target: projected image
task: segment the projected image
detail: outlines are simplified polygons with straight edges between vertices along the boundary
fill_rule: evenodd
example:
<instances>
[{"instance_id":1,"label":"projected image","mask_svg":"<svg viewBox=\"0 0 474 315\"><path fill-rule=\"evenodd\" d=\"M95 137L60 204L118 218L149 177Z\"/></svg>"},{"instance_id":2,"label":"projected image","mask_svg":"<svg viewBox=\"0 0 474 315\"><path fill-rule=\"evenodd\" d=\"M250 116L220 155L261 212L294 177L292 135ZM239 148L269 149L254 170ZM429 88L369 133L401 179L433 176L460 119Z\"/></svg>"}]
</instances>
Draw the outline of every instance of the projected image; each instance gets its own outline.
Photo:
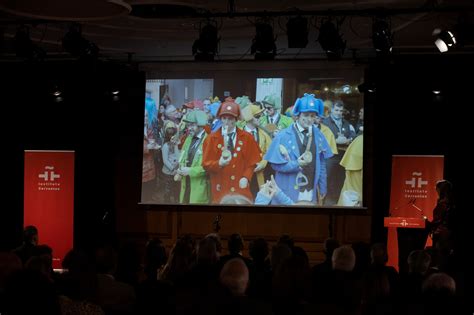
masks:
<instances>
[{"instance_id":1,"label":"projected image","mask_svg":"<svg viewBox=\"0 0 474 315\"><path fill-rule=\"evenodd\" d=\"M360 207L364 204L362 199L363 147L363 97L356 88L361 79L355 76L346 78L290 77L266 77L244 78L226 86L226 81L218 79L198 79L148 80L146 87L144 119L142 203L153 204L205 204L289 206L320 207Z\"/></svg>"}]
</instances>

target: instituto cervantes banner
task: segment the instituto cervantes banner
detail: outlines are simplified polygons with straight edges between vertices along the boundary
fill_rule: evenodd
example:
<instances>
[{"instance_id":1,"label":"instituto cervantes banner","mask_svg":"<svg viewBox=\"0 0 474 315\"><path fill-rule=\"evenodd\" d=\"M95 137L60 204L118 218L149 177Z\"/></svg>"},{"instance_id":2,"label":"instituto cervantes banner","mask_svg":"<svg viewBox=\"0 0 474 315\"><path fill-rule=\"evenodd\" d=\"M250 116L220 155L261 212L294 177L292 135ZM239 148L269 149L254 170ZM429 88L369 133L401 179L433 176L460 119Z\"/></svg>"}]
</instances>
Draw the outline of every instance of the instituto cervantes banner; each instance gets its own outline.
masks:
<instances>
[{"instance_id":1,"label":"instituto cervantes banner","mask_svg":"<svg viewBox=\"0 0 474 315\"><path fill-rule=\"evenodd\" d=\"M391 183L390 206L389 217L400 218L400 228L411 228L408 225L411 219L425 219L432 220L432 211L436 204L437 200L437 195L435 186L437 181L443 179L444 165L444 156L397 155L392 156L392 172ZM398 250L397 231L396 227L388 227L388 233L387 246L389 259L388 264L398 269ZM431 240L427 241L431 244Z\"/></svg>"},{"instance_id":2,"label":"instituto cervantes banner","mask_svg":"<svg viewBox=\"0 0 474 315\"><path fill-rule=\"evenodd\" d=\"M61 264L65 255L73 246L73 226L74 204L74 151L25 151L24 172L24 226L33 225L37 227L39 232L39 244L45 244L51 247L53 251L53 269L62 268Z\"/></svg>"}]
</instances>

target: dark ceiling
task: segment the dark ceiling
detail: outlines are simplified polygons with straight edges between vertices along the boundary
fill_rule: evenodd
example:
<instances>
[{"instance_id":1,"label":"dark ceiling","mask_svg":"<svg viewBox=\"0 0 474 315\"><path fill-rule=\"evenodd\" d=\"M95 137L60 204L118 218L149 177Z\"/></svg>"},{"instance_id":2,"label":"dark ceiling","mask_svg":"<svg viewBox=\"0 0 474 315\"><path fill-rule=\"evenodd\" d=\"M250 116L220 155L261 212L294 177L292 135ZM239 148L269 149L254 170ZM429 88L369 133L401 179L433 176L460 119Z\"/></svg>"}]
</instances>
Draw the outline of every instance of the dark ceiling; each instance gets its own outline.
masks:
<instances>
[{"instance_id":1,"label":"dark ceiling","mask_svg":"<svg viewBox=\"0 0 474 315\"><path fill-rule=\"evenodd\" d=\"M97 45L103 58L126 60L129 56L142 61L169 60L192 60L191 46L199 35L199 26L210 17L218 26L220 39L218 57L223 59L254 58L250 54L250 44L255 35L255 23L260 19L264 18L271 23L276 37L277 58L320 58L325 56L317 40L321 22L329 17L341 23L340 30L348 44L344 56L350 59L354 52L364 57L373 54L372 33L372 23L376 16L386 16L394 36L394 53L438 53L434 45L433 28L454 28L462 14L469 22L474 6L473 1L420 1L414 0L386 1L323 0L319 1L229 0L183 0L179 1L139 0L16 0L0 0L0 20L3 36L2 54L4 58L14 57L14 48L11 42L21 24L27 24L32 41L46 51L48 56L67 56L61 42L72 21L81 23L83 37ZM298 12L309 19L309 42L306 48L289 48L286 33L286 22ZM472 48L468 41L457 53L471 52Z\"/></svg>"}]
</instances>

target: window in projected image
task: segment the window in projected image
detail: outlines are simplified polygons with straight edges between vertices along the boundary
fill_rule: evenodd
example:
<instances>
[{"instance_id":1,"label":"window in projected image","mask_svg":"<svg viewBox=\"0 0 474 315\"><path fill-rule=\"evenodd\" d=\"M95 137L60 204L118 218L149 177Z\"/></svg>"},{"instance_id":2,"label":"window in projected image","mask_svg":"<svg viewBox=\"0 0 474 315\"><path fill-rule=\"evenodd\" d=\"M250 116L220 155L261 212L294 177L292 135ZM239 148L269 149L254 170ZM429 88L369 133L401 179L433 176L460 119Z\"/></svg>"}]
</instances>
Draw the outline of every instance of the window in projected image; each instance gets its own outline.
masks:
<instances>
[{"instance_id":1,"label":"window in projected image","mask_svg":"<svg viewBox=\"0 0 474 315\"><path fill-rule=\"evenodd\" d=\"M336 206L349 207L362 207L363 125L363 98L357 89L360 78L325 77L321 78L314 76L304 78L293 77L257 78L239 81L235 86L226 86L218 79L198 79L148 80L146 85L142 190L142 203L153 204L211 204L328 207Z\"/></svg>"}]
</instances>

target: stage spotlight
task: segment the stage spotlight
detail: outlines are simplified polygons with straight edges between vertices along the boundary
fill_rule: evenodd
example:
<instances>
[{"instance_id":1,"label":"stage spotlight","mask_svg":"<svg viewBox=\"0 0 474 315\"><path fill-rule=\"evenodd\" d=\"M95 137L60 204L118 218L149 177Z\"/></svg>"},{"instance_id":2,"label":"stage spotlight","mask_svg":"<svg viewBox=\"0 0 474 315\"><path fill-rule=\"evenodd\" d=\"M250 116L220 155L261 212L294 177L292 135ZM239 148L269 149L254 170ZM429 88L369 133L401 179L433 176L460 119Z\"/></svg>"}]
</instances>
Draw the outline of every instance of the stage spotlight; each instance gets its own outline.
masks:
<instances>
[{"instance_id":1,"label":"stage spotlight","mask_svg":"<svg viewBox=\"0 0 474 315\"><path fill-rule=\"evenodd\" d=\"M216 25L211 24L209 21L205 26L200 29L199 39L195 41L192 47L192 52L195 57L195 60L206 61L213 61L215 56L218 51L218 44L220 40L218 36L218 30Z\"/></svg>"},{"instance_id":2,"label":"stage spotlight","mask_svg":"<svg viewBox=\"0 0 474 315\"><path fill-rule=\"evenodd\" d=\"M252 42L251 49L251 54L255 54L255 60L273 60L276 54L276 47L275 42L276 38L274 36L273 31L273 27L267 23L260 22L256 24L256 35Z\"/></svg>"},{"instance_id":3,"label":"stage spotlight","mask_svg":"<svg viewBox=\"0 0 474 315\"><path fill-rule=\"evenodd\" d=\"M74 56L82 58L96 58L99 52L99 48L95 44L88 40L82 37L82 29L81 25L77 24L73 24L68 31L64 37L62 41L63 48L68 52Z\"/></svg>"},{"instance_id":4,"label":"stage spotlight","mask_svg":"<svg viewBox=\"0 0 474 315\"><path fill-rule=\"evenodd\" d=\"M342 36L339 32L338 28L329 20L322 24L319 30L319 36L317 40L320 44L322 49L327 53L328 59L333 60L337 60L341 58L344 52L346 45L346 41L342 40Z\"/></svg>"},{"instance_id":5,"label":"stage spotlight","mask_svg":"<svg viewBox=\"0 0 474 315\"><path fill-rule=\"evenodd\" d=\"M378 54L389 54L392 52L393 44L393 35L390 28L389 24L384 20L375 20L372 26L372 35L373 45L375 49Z\"/></svg>"},{"instance_id":6,"label":"stage spotlight","mask_svg":"<svg viewBox=\"0 0 474 315\"><path fill-rule=\"evenodd\" d=\"M306 48L308 41L308 22L306 18L299 16L288 19L287 25L288 48Z\"/></svg>"},{"instance_id":7,"label":"stage spotlight","mask_svg":"<svg viewBox=\"0 0 474 315\"><path fill-rule=\"evenodd\" d=\"M375 93L376 91L376 86L374 82L368 81L370 82L365 82L359 85L358 85L357 89L358 89L360 93Z\"/></svg>"},{"instance_id":8,"label":"stage spotlight","mask_svg":"<svg viewBox=\"0 0 474 315\"><path fill-rule=\"evenodd\" d=\"M16 34L14 38L14 46L15 52L18 57L24 58L30 61L39 61L43 60L46 55L43 49L34 44L31 39L29 33L29 28L25 26L18 27L18 29Z\"/></svg>"},{"instance_id":9,"label":"stage spotlight","mask_svg":"<svg viewBox=\"0 0 474 315\"><path fill-rule=\"evenodd\" d=\"M456 39L454 35L451 31L445 30L435 29L432 34L436 36L435 44L438 49L441 53L448 52L449 48L455 45L456 45Z\"/></svg>"}]
</instances>

